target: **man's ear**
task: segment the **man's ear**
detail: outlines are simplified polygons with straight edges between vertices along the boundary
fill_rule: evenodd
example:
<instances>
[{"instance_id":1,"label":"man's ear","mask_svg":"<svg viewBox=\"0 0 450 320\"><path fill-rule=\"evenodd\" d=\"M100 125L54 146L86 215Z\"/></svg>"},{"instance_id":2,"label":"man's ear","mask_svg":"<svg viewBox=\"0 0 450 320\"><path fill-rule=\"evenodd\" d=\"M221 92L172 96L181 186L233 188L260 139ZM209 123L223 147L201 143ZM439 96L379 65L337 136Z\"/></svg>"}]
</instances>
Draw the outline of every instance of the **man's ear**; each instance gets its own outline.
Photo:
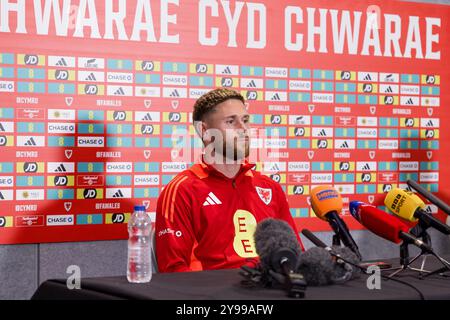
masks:
<instances>
[{"instance_id":1,"label":"man's ear","mask_svg":"<svg viewBox=\"0 0 450 320\"><path fill-rule=\"evenodd\" d=\"M195 121L194 124L195 129L198 135L201 139L204 143L204 141L209 139L209 133L207 130L207 126L205 122L203 121Z\"/></svg>"}]
</instances>

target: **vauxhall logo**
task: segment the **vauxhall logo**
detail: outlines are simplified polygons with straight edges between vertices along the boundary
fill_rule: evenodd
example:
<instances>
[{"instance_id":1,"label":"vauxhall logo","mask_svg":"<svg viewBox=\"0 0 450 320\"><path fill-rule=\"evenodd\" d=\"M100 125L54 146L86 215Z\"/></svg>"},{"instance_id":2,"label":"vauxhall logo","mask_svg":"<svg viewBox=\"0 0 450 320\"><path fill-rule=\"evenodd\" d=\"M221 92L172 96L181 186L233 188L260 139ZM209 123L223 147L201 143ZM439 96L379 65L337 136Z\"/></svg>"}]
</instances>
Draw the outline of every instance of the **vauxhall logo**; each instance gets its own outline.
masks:
<instances>
[{"instance_id":1,"label":"vauxhall logo","mask_svg":"<svg viewBox=\"0 0 450 320\"><path fill-rule=\"evenodd\" d=\"M95 199L97 195L97 193L96 189L86 189L83 191L83 195L85 199Z\"/></svg>"},{"instance_id":2,"label":"vauxhall logo","mask_svg":"<svg viewBox=\"0 0 450 320\"><path fill-rule=\"evenodd\" d=\"M113 119L116 121L122 121L126 120L126 113L123 111L115 111L113 114Z\"/></svg>"},{"instance_id":3,"label":"vauxhall logo","mask_svg":"<svg viewBox=\"0 0 450 320\"><path fill-rule=\"evenodd\" d=\"M203 64L197 64L196 67L196 73L207 73L207 65Z\"/></svg>"},{"instance_id":4,"label":"vauxhall logo","mask_svg":"<svg viewBox=\"0 0 450 320\"><path fill-rule=\"evenodd\" d=\"M97 95L98 91L98 89L97 85L90 84L92 85L86 85L84 90L85 92L85 94L90 95Z\"/></svg>"},{"instance_id":5,"label":"vauxhall logo","mask_svg":"<svg viewBox=\"0 0 450 320\"><path fill-rule=\"evenodd\" d=\"M144 134L152 134L154 132L154 128L153 125L145 124L147 125L142 125L141 128L141 133Z\"/></svg>"},{"instance_id":6,"label":"vauxhall logo","mask_svg":"<svg viewBox=\"0 0 450 320\"><path fill-rule=\"evenodd\" d=\"M68 183L68 178L65 176L58 176L54 177L54 182L55 186L66 186Z\"/></svg>"},{"instance_id":7,"label":"vauxhall logo","mask_svg":"<svg viewBox=\"0 0 450 320\"><path fill-rule=\"evenodd\" d=\"M25 64L28 65L37 65L39 63L39 59L38 56L34 55L25 55L24 60Z\"/></svg>"},{"instance_id":8,"label":"vauxhall logo","mask_svg":"<svg viewBox=\"0 0 450 320\"><path fill-rule=\"evenodd\" d=\"M221 81L222 86L225 87L231 87L233 84L233 82L231 78L222 78Z\"/></svg>"},{"instance_id":9,"label":"vauxhall logo","mask_svg":"<svg viewBox=\"0 0 450 320\"><path fill-rule=\"evenodd\" d=\"M153 71L154 69L154 63L151 61L142 61L141 66L142 70L145 71Z\"/></svg>"},{"instance_id":10,"label":"vauxhall logo","mask_svg":"<svg viewBox=\"0 0 450 320\"><path fill-rule=\"evenodd\" d=\"M56 70L55 75L56 80L68 80L69 76L69 75L68 71L64 70Z\"/></svg>"},{"instance_id":11,"label":"vauxhall logo","mask_svg":"<svg viewBox=\"0 0 450 320\"><path fill-rule=\"evenodd\" d=\"M35 162L25 162L23 166L23 168L24 172L29 173L33 173L37 172L38 168L37 163Z\"/></svg>"}]
</instances>

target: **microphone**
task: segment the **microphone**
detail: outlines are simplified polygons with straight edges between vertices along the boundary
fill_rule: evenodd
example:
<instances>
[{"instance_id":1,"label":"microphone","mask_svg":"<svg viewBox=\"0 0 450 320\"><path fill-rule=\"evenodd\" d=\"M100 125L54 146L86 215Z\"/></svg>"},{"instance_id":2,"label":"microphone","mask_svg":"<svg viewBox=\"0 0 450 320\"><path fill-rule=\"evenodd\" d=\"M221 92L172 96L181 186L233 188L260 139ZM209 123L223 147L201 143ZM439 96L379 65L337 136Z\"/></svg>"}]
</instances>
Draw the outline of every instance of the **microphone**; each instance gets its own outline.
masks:
<instances>
[{"instance_id":1,"label":"microphone","mask_svg":"<svg viewBox=\"0 0 450 320\"><path fill-rule=\"evenodd\" d=\"M423 210L425 207L424 203L418 196L411 192L397 188L394 188L388 192L384 201L385 205L396 215L406 220L415 222L419 219L426 227L432 227L447 235L450 235L450 227Z\"/></svg>"},{"instance_id":2,"label":"microphone","mask_svg":"<svg viewBox=\"0 0 450 320\"><path fill-rule=\"evenodd\" d=\"M407 184L432 203L434 204L444 212L448 215L450 215L450 206L449 206L443 201L424 188L419 184L413 180L407 180Z\"/></svg>"},{"instance_id":3,"label":"microphone","mask_svg":"<svg viewBox=\"0 0 450 320\"><path fill-rule=\"evenodd\" d=\"M409 233L412 226L405 221L403 221L391 215L384 211L380 210L374 206L357 201L352 201L349 206L351 215L365 227L377 235L387 240L398 244L403 241L414 245L418 247L422 250L429 253L434 253L431 247Z\"/></svg>"},{"instance_id":4,"label":"microphone","mask_svg":"<svg viewBox=\"0 0 450 320\"><path fill-rule=\"evenodd\" d=\"M268 273L270 276L279 282L284 284L290 296L300 298L304 297L304 291L307 285L302 274L295 273L299 256L302 251L296 236L293 230L287 222L278 219L268 218L259 222L254 233L255 247L256 251L260 258L260 264L264 272Z\"/></svg>"},{"instance_id":5,"label":"microphone","mask_svg":"<svg viewBox=\"0 0 450 320\"><path fill-rule=\"evenodd\" d=\"M298 271L303 274L308 285L317 286L330 284L343 283L359 275L359 270L362 269L358 264L360 260L353 251L346 247L329 247L319 239L310 231L307 229L303 229L302 234L317 246L316 247L311 248L301 254L299 260Z\"/></svg>"},{"instance_id":6,"label":"microphone","mask_svg":"<svg viewBox=\"0 0 450 320\"><path fill-rule=\"evenodd\" d=\"M340 238L344 245L352 250L360 260L362 258L357 245L351 235L347 226L338 214L342 209L342 200L340 195L332 186L318 186L311 190L311 206L317 217L329 223L336 235Z\"/></svg>"}]
</instances>

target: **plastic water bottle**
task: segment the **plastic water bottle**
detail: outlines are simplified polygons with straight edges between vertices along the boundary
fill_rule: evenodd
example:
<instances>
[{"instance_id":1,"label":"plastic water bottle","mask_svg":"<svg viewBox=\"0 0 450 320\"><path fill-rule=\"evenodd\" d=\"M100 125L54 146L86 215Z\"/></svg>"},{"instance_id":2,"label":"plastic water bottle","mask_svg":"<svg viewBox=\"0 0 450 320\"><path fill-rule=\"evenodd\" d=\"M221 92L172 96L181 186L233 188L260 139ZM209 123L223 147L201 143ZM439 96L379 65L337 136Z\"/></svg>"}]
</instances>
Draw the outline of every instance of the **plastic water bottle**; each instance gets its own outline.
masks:
<instances>
[{"instance_id":1,"label":"plastic water bottle","mask_svg":"<svg viewBox=\"0 0 450 320\"><path fill-rule=\"evenodd\" d=\"M142 283L149 282L152 277L152 264L151 255L153 231L153 225L150 216L145 211L145 206L135 206L134 211L128 223L128 234L129 232L128 248L127 278L129 282L136 283Z\"/></svg>"}]
</instances>

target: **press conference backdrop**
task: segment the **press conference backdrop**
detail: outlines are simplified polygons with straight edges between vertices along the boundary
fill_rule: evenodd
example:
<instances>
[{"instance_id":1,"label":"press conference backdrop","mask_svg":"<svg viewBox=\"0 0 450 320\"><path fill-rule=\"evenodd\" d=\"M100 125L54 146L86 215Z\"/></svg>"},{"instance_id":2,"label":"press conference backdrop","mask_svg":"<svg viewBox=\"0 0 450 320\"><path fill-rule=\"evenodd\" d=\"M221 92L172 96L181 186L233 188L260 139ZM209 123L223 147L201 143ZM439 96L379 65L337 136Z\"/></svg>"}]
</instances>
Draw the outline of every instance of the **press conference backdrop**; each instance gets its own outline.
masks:
<instances>
[{"instance_id":1,"label":"press conference backdrop","mask_svg":"<svg viewBox=\"0 0 450 320\"><path fill-rule=\"evenodd\" d=\"M449 156L446 106L449 102L449 75L448 6L388 1L341 2L332 5L324 1L307 1L297 6L282 0L232 3L211 1L120 1L111 7L109 1L18 1L14 4L4 0L1 4L0 37L0 143L2 152L0 186L0 243L7 244L125 239L126 225L133 204L142 203L153 213L160 189L194 160L200 146L190 125L193 102L203 93L217 86L228 86L241 92L246 97L255 135L252 150L258 168L280 183L288 195L292 214L298 226L317 231L329 231L327 224L315 218L308 204L308 193L314 185L333 184L348 199L381 205L386 191L393 187L405 185L407 179L417 180L431 191L448 199L448 168L444 160ZM12 250L25 250L38 267L37 282L48 275L43 270L58 247L74 258L78 249L86 246L94 252L102 247L121 252L125 249L122 241L106 242L4 247L0 261L11 264ZM359 228L359 224L347 217L351 229ZM123 274L102 260L113 272Z\"/></svg>"}]
</instances>

